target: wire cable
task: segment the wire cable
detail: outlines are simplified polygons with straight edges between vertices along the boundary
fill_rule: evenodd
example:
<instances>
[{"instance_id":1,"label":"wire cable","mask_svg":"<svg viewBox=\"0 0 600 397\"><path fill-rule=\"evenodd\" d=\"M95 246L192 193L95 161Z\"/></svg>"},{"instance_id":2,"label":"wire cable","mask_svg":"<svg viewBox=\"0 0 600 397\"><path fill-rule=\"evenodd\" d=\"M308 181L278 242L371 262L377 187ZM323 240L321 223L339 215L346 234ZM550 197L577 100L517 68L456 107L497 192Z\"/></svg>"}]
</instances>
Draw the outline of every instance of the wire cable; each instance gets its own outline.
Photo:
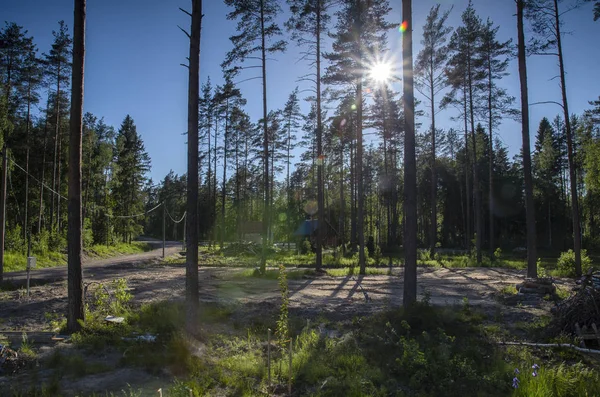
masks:
<instances>
[{"instance_id":1,"label":"wire cable","mask_svg":"<svg viewBox=\"0 0 600 397\"><path fill-rule=\"evenodd\" d=\"M164 202L161 202L153 208L143 213L139 214L122 216L109 215L109 217L121 219L125 219L132 218L141 217L146 215L152 212L164 204Z\"/></svg>"},{"instance_id":2,"label":"wire cable","mask_svg":"<svg viewBox=\"0 0 600 397\"><path fill-rule=\"evenodd\" d=\"M177 224L181 222L185 219L187 212L186 210L179 221L176 220L171 216L166 207L165 206L165 211L167 215L168 215L171 220L172 221Z\"/></svg>"},{"instance_id":3,"label":"wire cable","mask_svg":"<svg viewBox=\"0 0 600 397\"><path fill-rule=\"evenodd\" d=\"M29 173L21 166L17 163L11 158L9 157L10 161L19 169L23 172L28 175L36 182L54 194L59 196L65 200L69 200L67 198L54 190L45 184ZM143 213L139 214L122 216L112 215L106 214L108 217L122 219L142 217L152 212L165 203L163 201L151 209ZM90 206L85 209L89 211L93 210ZM93 207L101 207L95 205ZM12 181L11 183L11 189L12 187Z\"/></svg>"},{"instance_id":4,"label":"wire cable","mask_svg":"<svg viewBox=\"0 0 600 397\"><path fill-rule=\"evenodd\" d=\"M51 192L59 196L65 200L69 200L64 196L62 196L62 195L51 188L44 183L40 181L35 177L29 173L22 167L11 158L10 159L10 160L15 166L33 179L39 184L40 184L45 188Z\"/></svg>"}]
</instances>

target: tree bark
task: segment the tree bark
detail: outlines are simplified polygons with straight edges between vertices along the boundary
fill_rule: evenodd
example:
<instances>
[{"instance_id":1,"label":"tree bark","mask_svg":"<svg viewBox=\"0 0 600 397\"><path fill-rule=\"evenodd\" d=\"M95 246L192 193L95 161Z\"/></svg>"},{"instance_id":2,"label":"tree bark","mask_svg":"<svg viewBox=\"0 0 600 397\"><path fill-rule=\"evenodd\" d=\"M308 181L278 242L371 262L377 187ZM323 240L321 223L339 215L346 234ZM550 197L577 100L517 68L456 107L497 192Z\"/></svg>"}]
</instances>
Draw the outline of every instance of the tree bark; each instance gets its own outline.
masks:
<instances>
[{"instance_id":1,"label":"tree bark","mask_svg":"<svg viewBox=\"0 0 600 397\"><path fill-rule=\"evenodd\" d=\"M493 164L494 160L493 145L493 123L492 96L493 84L491 62L491 56L488 54L487 64L488 68L488 108L489 112L488 117L489 141L489 165L488 169L489 177L489 190L488 194L489 206L489 253L490 261L494 261L494 205L493 182Z\"/></svg>"},{"instance_id":2,"label":"tree bark","mask_svg":"<svg viewBox=\"0 0 600 397\"><path fill-rule=\"evenodd\" d=\"M363 136L362 132L363 114L363 103L362 88L363 72L361 68L360 74L358 78L356 91L357 101L357 139L356 162L356 168L355 172L357 180L357 206L357 226L359 249L359 259L360 275L366 274L365 240L364 235L364 192L363 169L363 163L362 159L363 153ZM360 65L363 59L361 38L362 26L360 20L362 16L362 1L358 0L358 12L356 24L357 24L357 36L359 52L358 57Z\"/></svg>"},{"instance_id":3,"label":"tree bark","mask_svg":"<svg viewBox=\"0 0 600 397\"><path fill-rule=\"evenodd\" d=\"M200 43L202 15L202 0L192 0L192 10L189 57L188 98L188 134L187 183L186 196L187 202L186 253L186 327L187 331L192 333L196 324L199 301L198 272L198 178L198 159L199 155L198 146L199 142L198 131L198 111L200 60Z\"/></svg>"},{"instance_id":4,"label":"tree bark","mask_svg":"<svg viewBox=\"0 0 600 397\"><path fill-rule=\"evenodd\" d=\"M536 226L535 223L535 205L533 195L533 183L531 171L531 156L529 126L529 113L528 90L526 56L524 29L524 0L517 0L518 53L518 59L521 93L522 131L523 151L523 160L525 187L527 242L527 276L531 278L537 278Z\"/></svg>"},{"instance_id":5,"label":"tree bark","mask_svg":"<svg viewBox=\"0 0 600 397\"><path fill-rule=\"evenodd\" d=\"M575 259L575 272L577 276L581 276L582 272L581 263L581 228L577 182L574 159L572 136L572 132L567 100L565 72L562 45L560 25L560 17L558 5L558 0L554 0L554 11L556 31L557 46L560 72L560 82L566 131L567 143L567 149L571 190L571 202L573 229Z\"/></svg>"},{"instance_id":6,"label":"tree bark","mask_svg":"<svg viewBox=\"0 0 600 397\"><path fill-rule=\"evenodd\" d=\"M435 91L433 71L433 52L431 53L430 66L431 70L430 77L431 112L432 121L431 132L431 190L430 203L431 207L430 244L430 257L433 259L435 255L435 248L437 240L437 181L436 158L436 135L435 112Z\"/></svg>"},{"instance_id":7,"label":"tree bark","mask_svg":"<svg viewBox=\"0 0 600 397\"><path fill-rule=\"evenodd\" d=\"M321 45L320 41L321 35L321 0L317 0L316 19L316 91L317 113L317 173L318 195L318 222L316 252L316 269L321 271L322 265L322 261L323 241L325 237L324 192L324 182L323 178L324 158L322 151L322 121L321 98Z\"/></svg>"},{"instance_id":8,"label":"tree bark","mask_svg":"<svg viewBox=\"0 0 600 397\"><path fill-rule=\"evenodd\" d=\"M264 173L263 177L264 189L264 201L263 224L262 252L260 266L261 273L266 272L266 263L267 247L269 228L270 197L269 184L269 143L268 130L267 95L266 62L265 18L264 17L264 0L260 0L260 7L261 42L261 55L263 107L263 161Z\"/></svg>"},{"instance_id":9,"label":"tree bark","mask_svg":"<svg viewBox=\"0 0 600 397\"><path fill-rule=\"evenodd\" d=\"M81 323L84 319L83 286L82 253L82 124L84 89L85 26L86 22L86 0L74 0L74 29L72 79L71 109L70 118L68 205L68 304L67 327L70 332L78 332L81 328Z\"/></svg>"},{"instance_id":10,"label":"tree bark","mask_svg":"<svg viewBox=\"0 0 600 397\"><path fill-rule=\"evenodd\" d=\"M414 304L417 298L417 199L415 141L414 108L414 85L412 39L413 28L412 23L412 0L402 0L402 19L407 25L402 37L403 80L404 112L405 145L404 150L404 261L405 259L403 302L404 307L408 307Z\"/></svg>"}]
</instances>

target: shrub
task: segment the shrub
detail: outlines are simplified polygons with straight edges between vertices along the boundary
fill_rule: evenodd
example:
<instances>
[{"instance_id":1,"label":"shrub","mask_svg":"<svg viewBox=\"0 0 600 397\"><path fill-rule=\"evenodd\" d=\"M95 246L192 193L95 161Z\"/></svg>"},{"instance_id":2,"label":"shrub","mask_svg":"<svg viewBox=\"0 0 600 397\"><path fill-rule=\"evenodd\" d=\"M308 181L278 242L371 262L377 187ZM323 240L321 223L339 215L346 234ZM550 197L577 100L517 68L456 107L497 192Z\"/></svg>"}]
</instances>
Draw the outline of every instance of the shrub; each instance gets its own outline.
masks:
<instances>
[{"instance_id":1,"label":"shrub","mask_svg":"<svg viewBox=\"0 0 600 397\"><path fill-rule=\"evenodd\" d=\"M5 244L5 249L8 251L24 253L26 250L26 245L22 235L22 230L21 226L17 224L14 228L10 228L6 231Z\"/></svg>"},{"instance_id":2,"label":"shrub","mask_svg":"<svg viewBox=\"0 0 600 397\"><path fill-rule=\"evenodd\" d=\"M561 253L558 259L557 264L557 268L559 276L571 277L575 277L575 254L573 250L569 249L568 251ZM591 260L587 254L587 250L581 249L581 258L582 272L584 273L590 268L592 264Z\"/></svg>"},{"instance_id":3,"label":"shrub","mask_svg":"<svg viewBox=\"0 0 600 397\"><path fill-rule=\"evenodd\" d=\"M501 259L502 251L500 247L498 247L494 252L494 258L497 260Z\"/></svg>"},{"instance_id":4,"label":"shrub","mask_svg":"<svg viewBox=\"0 0 600 397\"><path fill-rule=\"evenodd\" d=\"M91 220L87 217L84 222L83 235L82 237L83 241L83 248L87 248L92 246L94 242L94 236L92 230Z\"/></svg>"},{"instance_id":5,"label":"shrub","mask_svg":"<svg viewBox=\"0 0 600 397\"><path fill-rule=\"evenodd\" d=\"M307 254L312 252L312 247L311 243L309 239L304 239L300 245L300 253L303 254Z\"/></svg>"},{"instance_id":6,"label":"shrub","mask_svg":"<svg viewBox=\"0 0 600 397\"><path fill-rule=\"evenodd\" d=\"M55 252L64 251L66 248L66 237L63 233L59 233L55 228L49 235L48 242L48 250Z\"/></svg>"},{"instance_id":7,"label":"shrub","mask_svg":"<svg viewBox=\"0 0 600 397\"><path fill-rule=\"evenodd\" d=\"M381 261L382 257L382 254L381 249L379 245L376 245L372 257L373 258L375 262L375 266L379 265Z\"/></svg>"}]
</instances>

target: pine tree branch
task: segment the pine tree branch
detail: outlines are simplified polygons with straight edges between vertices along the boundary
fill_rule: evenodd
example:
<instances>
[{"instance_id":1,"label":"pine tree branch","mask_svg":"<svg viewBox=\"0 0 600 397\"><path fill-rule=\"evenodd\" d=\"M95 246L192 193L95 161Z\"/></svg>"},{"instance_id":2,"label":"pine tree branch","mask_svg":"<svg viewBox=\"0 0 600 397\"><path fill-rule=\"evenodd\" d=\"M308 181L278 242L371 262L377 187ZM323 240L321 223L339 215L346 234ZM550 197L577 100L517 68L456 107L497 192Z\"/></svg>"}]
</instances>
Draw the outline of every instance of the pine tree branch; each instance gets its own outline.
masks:
<instances>
[{"instance_id":1,"label":"pine tree branch","mask_svg":"<svg viewBox=\"0 0 600 397\"><path fill-rule=\"evenodd\" d=\"M191 39L191 37L189 33L181 27L178 24L177 27L189 38L187 39Z\"/></svg>"},{"instance_id":2,"label":"pine tree branch","mask_svg":"<svg viewBox=\"0 0 600 397\"><path fill-rule=\"evenodd\" d=\"M191 17L192 17L192 14L189 12L180 7L179 6L179 10Z\"/></svg>"}]
</instances>

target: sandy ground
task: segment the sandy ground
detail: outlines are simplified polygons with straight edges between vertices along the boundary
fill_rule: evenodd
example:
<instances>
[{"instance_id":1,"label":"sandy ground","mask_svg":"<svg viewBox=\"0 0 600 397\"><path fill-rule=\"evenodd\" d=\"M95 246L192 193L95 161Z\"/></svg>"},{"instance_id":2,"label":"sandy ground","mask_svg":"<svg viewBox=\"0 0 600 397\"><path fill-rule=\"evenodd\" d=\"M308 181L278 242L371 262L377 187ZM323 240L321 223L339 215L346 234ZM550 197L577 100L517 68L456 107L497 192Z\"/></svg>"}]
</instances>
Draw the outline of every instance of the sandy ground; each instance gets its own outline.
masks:
<instances>
[{"instance_id":1,"label":"sandy ground","mask_svg":"<svg viewBox=\"0 0 600 397\"><path fill-rule=\"evenodd\" d=\"M323 318L333 321L350 321L354 318L401 305L403 292L403 268L395 268L391 275L337 277L321 276L289 280L290 302L290 314L296 318L319 321ZM428 298L434 305L462 305L466 297L470 305L480 307L489 317L509 328L516 324L530 321L548 312L553 303L539 299L508 306L497 298L502 287L518 284L524 277L524 272L506 269L478 268L453 269L439 268L418 268L419 299ZM24 287L25 272L6 273L5 278L11 288L0 292L0 334L13 335L18 344L21 332L27 332L32 340L49 339L51 330L50 319L65 315L67 307L66 267L35 270L32 275L31 297L27 298ZM125 278L131 290L134 305L155 301L183 299L185 284L185 266L181 264L166 264L161 261L162 248L150 252L105 260L88 262L84 266L84 281L90 291L100 283L108 285L116 278ZM253 319L261 320L276 315L281 298L277 280L240 276L244 268L204 267L201 256L199 274L200 298L202 302L216 302L234 307L226 325L235 327L236 323L248 324ZM105 353L94 356L94 360L115 368L111 371L82 377L68 377L60 380L63 395L80 395L79 391L94 392L115 391L117 395L130 384L143 386L148 393L169 384L172 378L169 374L151 375L140 368L118 367L119 353L109 349ZM31 381L26 372L11 376L0 376L0 391L9 387L27 388ZM39 348L39 357L50 354L54 348L52 343L42 343ZM171 243L166 250L166 255L177 255L182 246ZM52 376L52 370L40 370L37 383ZM74 347L68 344L60 348L66 349Z\"/></svg>"},{"instance_id":2,"label":"sandy ground","mask_svg":"<svg viewBox=\"0 0 600 397\"><path fill-rule=\"evenodd\" d=\"M290 297L290 309L309 315L330 315L336 318L366 314L386 308L401 305L403 290L403 270L399 268L389 275L337 277L321 276L289 281ZM113 279L126 278L134 298L134 304L183 298L185 283L185 269L183 265L167 265L160 262L161 248L147 253L131 255L115 259L90 262L84 266L84 280L91 293L97 282L109 285ZM435 268L418 268L418 286L420 299L428 295L432 304L441 305L462 304L465 297L471 305L481 306L490 311L502 306L495 297L503 287L517 284L525 276L523 271L492 268L471 268L457 269ZM39 270L32 273L31 296L27 298L23 287L0 293L0 331L24 331L28 332L50 330L48 317L66 313L67 298L66 267ZM278 281L247 277L235 277L242 268L203 267L200 262L199 281L201 301L231 304L249 304L267 303L277 304L279 297ZM24 272L6 273L5 279L16 286L24 284ZM180 246L169 246L166 255L172 255L179 251ZM522 310L539 308L542 303L521 307Z\"/></svg>"}]
</instances>

